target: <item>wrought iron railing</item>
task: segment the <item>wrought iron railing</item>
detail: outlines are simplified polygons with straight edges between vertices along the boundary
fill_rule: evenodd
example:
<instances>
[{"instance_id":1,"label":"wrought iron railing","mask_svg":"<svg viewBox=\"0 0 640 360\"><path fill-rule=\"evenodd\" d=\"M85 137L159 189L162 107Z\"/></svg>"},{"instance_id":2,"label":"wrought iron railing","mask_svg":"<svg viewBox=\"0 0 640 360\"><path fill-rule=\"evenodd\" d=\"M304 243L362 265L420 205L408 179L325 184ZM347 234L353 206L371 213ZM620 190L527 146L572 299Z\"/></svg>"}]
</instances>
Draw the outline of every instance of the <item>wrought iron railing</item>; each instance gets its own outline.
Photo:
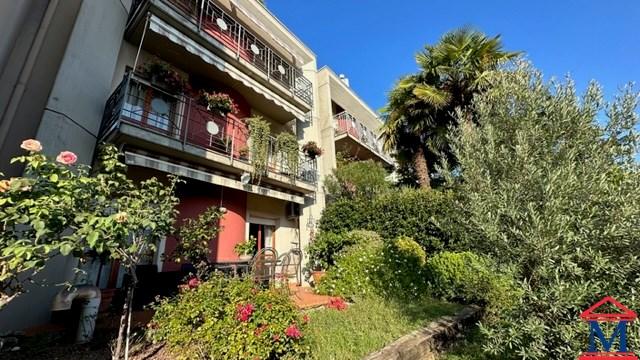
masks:
<instances>
[{"instance_id":1,"label":"wrought iron railing","mask_svg":"<svg viewBox=\"0 0 640 360\"><path fill-rule=\"evenodd\" d=\"M244 120L230 114L225 116L212 113L196 99L182 94L173 94L135 75L128 74L115 90L106 103L100 134L101 140L121 123L126 123L178 140L183 143L198 147L228 156L235 161L251 164L250 139L247 125ZM307 157L300 151L297 169L290 169L285 157L275 149L275 138L270 137L267 171L290 176L294 179L313 184L317 183L317 160Z\"/></svg>"},{"instance_id":2,"label":"wrought iron railing","mask_svg":"<svg viewBox=\"0 0 640 360\"><path fill-rule=\"evenodd\" d=\"M391 158L382 149L382 144L375 133L361 123L352 115L345 111L334 115L335 131L336 135L344 134L348 134L357 139L363 144L379 156L387 161L392 162Z\"/></svg>"},{"instance_id":3,"label":"wrought iron railing","mask_svg":"<svg viewBox=\"0 0 640 360\"><path fill-rule=\"evenodd\" d=\"M165 0L183 12L186 18L195 24L200 32L217 40L236 53L237 57L242 58L252 64L270 79L280 84L304 102L311 106L313 105L313 96L312 83L303 75L303 71L285 60L250 31L215 4L213 0ZM137 0L137 6L140 6L148 0Z\"/></svg>"}]
</instances>

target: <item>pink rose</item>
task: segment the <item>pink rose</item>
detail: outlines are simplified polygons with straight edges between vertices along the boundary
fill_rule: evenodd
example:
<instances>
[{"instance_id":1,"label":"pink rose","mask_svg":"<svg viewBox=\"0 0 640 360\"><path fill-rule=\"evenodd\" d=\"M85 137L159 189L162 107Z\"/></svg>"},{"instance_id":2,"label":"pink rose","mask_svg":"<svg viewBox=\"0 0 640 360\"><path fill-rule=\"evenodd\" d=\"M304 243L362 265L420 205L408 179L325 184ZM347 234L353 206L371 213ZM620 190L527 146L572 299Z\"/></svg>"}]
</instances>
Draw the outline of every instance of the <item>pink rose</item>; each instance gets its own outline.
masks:
<instances>
[{"instance_id":1,"label":"pink rose","mask_svg":"<svg viewBox=\"0 0 640 360\"><path fill-rule=\"evenodd\" d=\"M77 160L77 156L73 152L67 151L63 151L57 156L56 161L58 162L65 165L73 165Z\"/></svg>"},{"instance_id":2,"label":"pink rose","mask_svg":"<svg viewBox=\"0 0 640 360\"><path fill-rule=\"evenodd\" d=\"M40 142L36 140L32 139L27 139L22 142L20 147L25 150L32 152L39 152L42 150L42 146Z\"/></svg>"}]
</instances>

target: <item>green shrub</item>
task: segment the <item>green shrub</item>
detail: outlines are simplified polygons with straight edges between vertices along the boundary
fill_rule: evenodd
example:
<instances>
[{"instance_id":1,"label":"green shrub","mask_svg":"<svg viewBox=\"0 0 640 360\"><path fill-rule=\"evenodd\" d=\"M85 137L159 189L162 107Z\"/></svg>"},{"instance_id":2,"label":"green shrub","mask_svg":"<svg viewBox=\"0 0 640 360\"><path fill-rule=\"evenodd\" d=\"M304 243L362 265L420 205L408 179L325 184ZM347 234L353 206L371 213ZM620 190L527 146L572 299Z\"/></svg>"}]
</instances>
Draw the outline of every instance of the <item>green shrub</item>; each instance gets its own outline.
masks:
<instances>
[{"instance_id":1,"label":"green shrub","mask_svg":"<svg viewBox=\"0 0 640 360\"><path fill-rule=\"evenodd\" d=\"M429 286L429 291L433 297L470 304L477 304L486 306L487 315L492 316L498 312L508 310L514 306L520 293L517 289L512 278L506 273L498 272L495 265L489 260L470 252L442 252L430 258L427 264L427 274Z\"/></svg>"},{"instance_id":2,"label":"green shrub","mask_svg":"<svg viewBox=\"0 0 640 360\"><path fill-rule=\"evenodd\" d=\"M377 235L367 231L359 230L355 230L347 233L338 234L329 232L320 232L307 248L307 252L312 266L317 266L325 270L334 265L336 256L342 249L360 242L366 241Z\"/></svg>"},{"instance_id":3,"label":"green shrub","mask_svg":"<svg viewBox=\"0 0 640 360\"><path fill-rule=\"evenodd\" d=\"M155 342L165 342L172 354L180 359L222 358L227 359L296 359L303 358L307 352L304 335L305 331L305 323L287 295L274 289L266 290L258 289L250 279L227 279L215 274L209 281L204 282L194 289L181 292L176 298L162 300L155 308L156 312L149 326L148 336Z\"/></svg>"},{"instance_id":4,"label":"green shrub","mask_svg":"<svg viewBox=\"0 0 640 360\"><path fill-rule=\"evenodd\" d=\"M394 239L399 236L407 236L417 241L428 254L453 247L453 233L456 229L457 213L453 204L453 194L448 192L428 191L407 188L388 192L368 200L342 200L328 204L323 213L319 225L321 231L339 233L357 229L371 230L377 232L385 239Z\"/></svg>"},{"instance_id":5,"label":"green shrub","mask_svg":"<svg viewBox=\"0 0 640 360\"><path fill-rule=\"evenodd\" d=\"M336 256L335 266L329 268L326 275L319 284L319 292L352 299L373 294L385 297L396 298L413 298L422 296L426 288L426 273L424 268L426 256L424 250L414 241L405 237L401 237L393 241L384 242L380 236L372 232L361 232L357 232L363 236L351 246L345 249Z\"/></svg>"}]
</instances>

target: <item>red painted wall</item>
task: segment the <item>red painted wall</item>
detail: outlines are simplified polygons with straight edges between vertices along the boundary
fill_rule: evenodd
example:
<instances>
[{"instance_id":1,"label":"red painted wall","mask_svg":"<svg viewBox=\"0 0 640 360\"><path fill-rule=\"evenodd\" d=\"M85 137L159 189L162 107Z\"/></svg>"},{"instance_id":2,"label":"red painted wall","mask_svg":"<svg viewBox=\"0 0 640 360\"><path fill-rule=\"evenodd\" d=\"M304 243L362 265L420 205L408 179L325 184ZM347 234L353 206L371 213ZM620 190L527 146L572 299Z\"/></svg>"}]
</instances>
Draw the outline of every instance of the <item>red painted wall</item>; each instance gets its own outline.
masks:
<instances>
[{"instance_id":1,"label":"red painted wall","mask_svg":"<svg viewBox=\"0 0 640 360\"><path fill-rule=\"evenodd\" d=\"M238 150L247 145L248 133L248 128L243 119L251 116L251 106L241 94L230 87L221 84L209 83L205 85L200 84L202 89L208 92L218 92L228 94L232 99L238 109L236 113L229 113L226 118L218 115L212 115L205 107L200 105L195 102L191 102L189 111L184 113L189 114L189 118L183 123L182 130L187 132L187 138L190 143L204 147L216 151L221 151L222 147L219 142L215 142L216 139L234 138L234 156L238 158ZM221 132L212 139L210 134L206 131L206 125L208 121L214 121L218 126ZM195 89L191 94L191 98L198 99L200 89Z\"/></svg>"},{"instance_id":2,"label":"red painted wall","mask_svg":"<svg viewBox=\"0 0 640 360\"><path fill-rule=\"evenodd\" d=\"M228 188L223 188L213 185L190 180L186 184L182 184L177 192L180 202L177 208L179 212L178 224L188 218L194 218L211 206L220 206L222 197L222 206L227 208L227 212L220 222L222 230L216 239L212 239L210 243L210 258L212 262L236 260L238 256L233 252L236 244L245 240L245 232L247 197L245 192ZM168 255L175 249L176 239L168 236L164 253ZM176 271L180 269L180 265L170 261L165 261L161 271Z\"/></svg>"}]
</instances>

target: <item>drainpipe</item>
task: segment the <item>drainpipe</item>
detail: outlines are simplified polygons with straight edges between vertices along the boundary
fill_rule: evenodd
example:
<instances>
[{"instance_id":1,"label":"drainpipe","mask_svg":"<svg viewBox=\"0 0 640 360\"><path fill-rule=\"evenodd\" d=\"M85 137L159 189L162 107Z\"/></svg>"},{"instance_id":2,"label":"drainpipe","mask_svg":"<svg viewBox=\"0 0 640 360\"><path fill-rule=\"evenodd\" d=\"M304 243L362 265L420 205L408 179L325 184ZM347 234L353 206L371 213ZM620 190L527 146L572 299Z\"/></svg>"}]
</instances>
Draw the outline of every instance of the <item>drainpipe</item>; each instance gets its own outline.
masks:
<instances>
[{"instance_id":1,"label":"drainpipe","mask_svg":"<svg viewBox=\"0 0 640 360\"><path fill-rule=\"evenodd\" d=\"M82 308L80 316L78 330L76 336L76 343L88 343L92 338L101 300L101 292L98 287L89 285L78 285L70 288L61 290L55 297L53 301L51 311L59 311L70 310L75 299L82 300Z\"/></svg>"}]
</instances>

